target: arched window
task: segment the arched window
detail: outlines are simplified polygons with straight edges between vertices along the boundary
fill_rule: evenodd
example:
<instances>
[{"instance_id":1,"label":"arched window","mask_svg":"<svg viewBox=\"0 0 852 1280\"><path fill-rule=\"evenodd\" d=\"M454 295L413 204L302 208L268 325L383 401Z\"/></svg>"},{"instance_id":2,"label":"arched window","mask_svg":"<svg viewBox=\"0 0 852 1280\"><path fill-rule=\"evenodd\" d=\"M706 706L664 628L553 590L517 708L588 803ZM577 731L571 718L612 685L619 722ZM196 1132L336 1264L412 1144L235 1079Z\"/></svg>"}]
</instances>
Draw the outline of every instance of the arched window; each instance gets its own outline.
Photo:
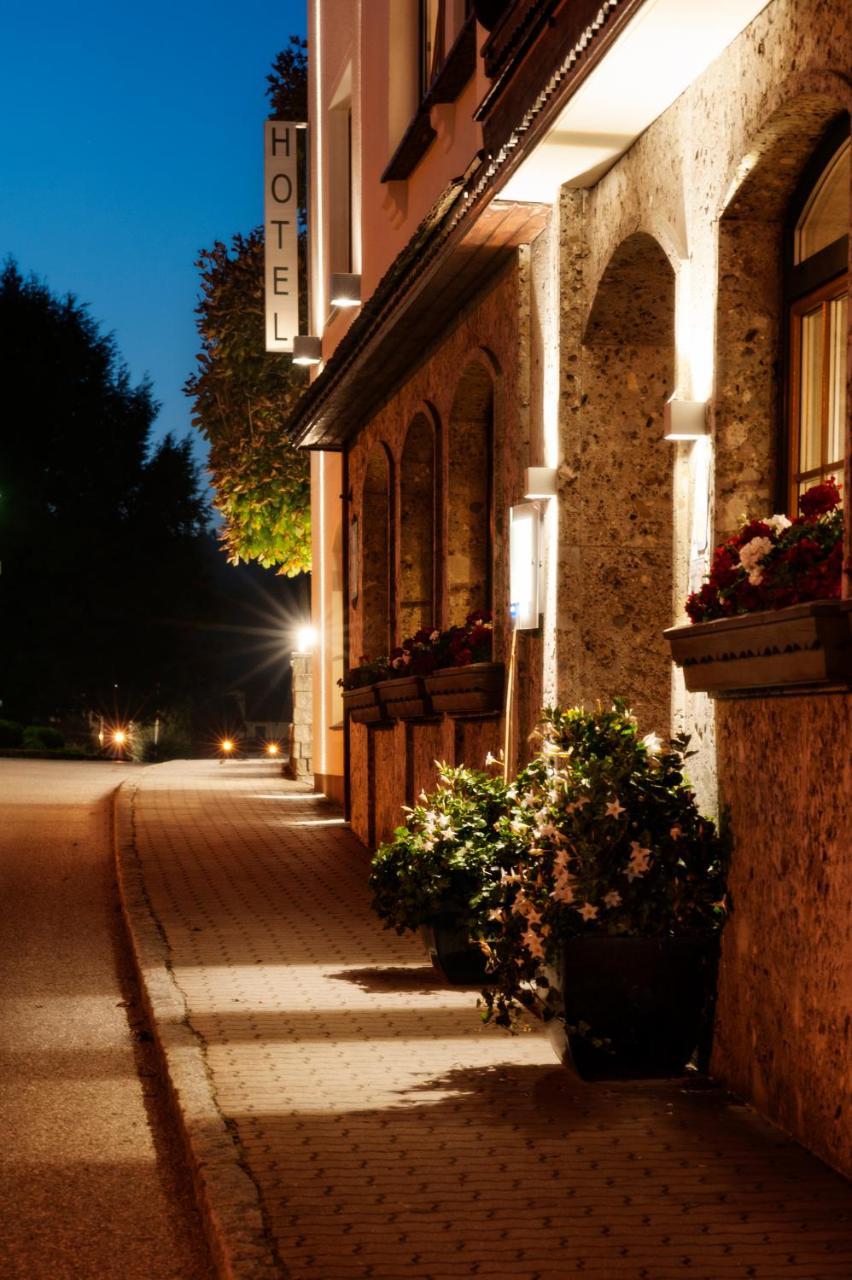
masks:
<instances>
[{"instance_id":1,"label":"arched window","mask_svg":"<svg viewBox=\"0 0 852 1280\"><path fill-rule=\"evenodd\" d=\"M363 486L361 532L362 551L361 558L361 587L358 604L361 614L361 651L371 658L385 656L390 650L389 622L391 614L390 594L391 539L390 503L391 485L389 458L384 446L376 443L369 456Z\"/></svg>"},{"instance_id":2,"label":"arched window","mask_svg":"<svg viewBox=\"0 0 852 1280\"><path fill-rule=\"evenodd\" d=\"M401 639L422 628L435 624L435 436L432 424L424 413L419 413L412 422L407 433L400 466L400 560L398 621Z\"/></svg>"},{"instance_id":3,"label":"arched window","mask_svg":"<svg viewBox=\"0 0 852 1280\"><path fill-rule=\"evenodd\" d=\"M787 298L790 320L790 405L787 480L790 511L795 513L801 493L832 476L842 482L846 444L846 375L849 277L848 262L850 151L848 118L830 132L792 206L788 242Z\"/></svg>"}]
</instances>

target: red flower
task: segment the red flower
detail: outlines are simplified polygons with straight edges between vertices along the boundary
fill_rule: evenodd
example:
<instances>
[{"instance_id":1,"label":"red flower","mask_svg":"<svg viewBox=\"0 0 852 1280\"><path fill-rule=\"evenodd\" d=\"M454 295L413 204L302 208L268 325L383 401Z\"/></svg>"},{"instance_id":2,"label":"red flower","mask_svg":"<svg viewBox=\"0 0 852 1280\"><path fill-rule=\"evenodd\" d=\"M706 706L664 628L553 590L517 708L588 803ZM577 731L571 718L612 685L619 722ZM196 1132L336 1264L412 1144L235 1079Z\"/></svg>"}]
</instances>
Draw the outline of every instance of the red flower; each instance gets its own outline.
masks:
<instances>
[{"instance_id":1,"label":"red flower","mask_svg":"<svg viewBox=\"0 0 852 1280\"><path fill-rule=\"evenodd\" d=\"M840 502L840 494L838 486L833 476L825 482L814 486L799 498L799 506L803 516L813 519L836 508Z\"/></svg>"}]
</instances>

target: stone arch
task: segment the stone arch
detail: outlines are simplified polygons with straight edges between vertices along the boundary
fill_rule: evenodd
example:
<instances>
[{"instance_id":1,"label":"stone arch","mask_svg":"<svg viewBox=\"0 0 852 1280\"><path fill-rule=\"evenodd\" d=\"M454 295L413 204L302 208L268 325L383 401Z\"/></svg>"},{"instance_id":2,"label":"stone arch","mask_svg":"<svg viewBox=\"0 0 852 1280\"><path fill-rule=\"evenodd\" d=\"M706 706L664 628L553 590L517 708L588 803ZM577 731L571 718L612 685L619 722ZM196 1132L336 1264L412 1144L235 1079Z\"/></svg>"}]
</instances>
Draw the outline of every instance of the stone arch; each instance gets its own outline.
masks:
<instances>
[{"instance_id":1,"label":"stone arch","mask_svg":"<svg viewBox=\"0 0 852 1280\"><path fill-rule=\"evenodd\" d=\"M431 413L421 409L412 420L405 438L400 461L400 479L398 625L400 640L423 627L433 627L436 615L436 429Z\"/></svg>"},{"instance_id":2,"label":"stone arch","mask_svg":"<svg viewBox=\"0 0 852 1280\"><path fill-rule=\"evenodd\" d=\"M804 171L825 133L850 107L850 89L842 77L824 72L806 81L800 75L781 88L781 105L767 112L745 153L734 166L719 218L715 403L715 541L720 541L736 529L743 511L766 512L787 506L783 486L785 388L780 372L785 361L786 333L783 298L785 232L791 201Z\"/></svg>"},{"instance_id":3,"label":"stone arch","mask_svg":"<svg viewBox=\"0 0 852 1280\"><path fill-rule=\"evenodd\" d=\"M618 245L599 280L585 326L582 350L583 401L576 517L582 570L577 612L580 641L580 689L586 703L625 696L645 727L667 732L671 722L670 659L661 631L671 623L673 608L673 448L663 437L663 412L675 381L675 272L659 241L644 231L636 231Z\"/></svg>"},{"instance_id":4,"label":"stone arch","mask_svg":"<svg viewBox=\"0 0 852 1280\"><path fill-rule=\"evenodd\" d=\"M361 611L362 652L372 658L388 654L391 645L390 629L392 580L391 575L393 527L391 517L392 467L389 453L384 444L376 442L368 455L363 482L361 508L361 584L358 604Z\"/></svg>"},{"instance_id":5,"label":"stone arch","mask_svg":"<svg viewBox=\"0 0 852 1280\"><path fill-rule=\"evenodd\" d=\"M492 608L492 486L495 389L492 361L483 352L469 361L463 370L455 391L447 426L447 515L445 572L446 576L447 620L450 625L460 624L472 610Z\"/></svg>"}]
</instances>

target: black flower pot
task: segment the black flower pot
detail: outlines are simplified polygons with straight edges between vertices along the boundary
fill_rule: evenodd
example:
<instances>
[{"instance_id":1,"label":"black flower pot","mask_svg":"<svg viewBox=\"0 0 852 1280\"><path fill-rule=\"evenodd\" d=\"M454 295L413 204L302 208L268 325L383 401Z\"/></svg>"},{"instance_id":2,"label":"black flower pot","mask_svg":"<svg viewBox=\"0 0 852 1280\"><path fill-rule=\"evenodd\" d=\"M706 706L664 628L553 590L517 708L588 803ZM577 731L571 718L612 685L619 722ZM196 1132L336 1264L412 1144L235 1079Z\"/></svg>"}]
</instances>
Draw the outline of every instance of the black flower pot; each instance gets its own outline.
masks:
<instances>
[{"instance_id":1,"label":"black flower pot","mask_svg":"<svg viewBox=\"0 0 852 1280\"><path fill-rule=\"evenodd\" d=\"M549 1036L560 1058L586 1080L680 1076L697 1048L702 1048L715 979L717 944L710 939L589 936L564 941L557 973L549 975L557 984L546 1004L558 1013L547 1022Z\"/></svg>"},{"instance_id":2,"label":"black flower pot","mask_svg":"<svg viewBox=\"0 0 852 1280\"><path fill-rule=\"evenodd\" d=\"M462 985L480 985L486 980L485 958L478 944L472 941L466 923L458 917L440 917L430 924L422 926L421 935L434 968L448 983Z\"/></svg>"}]
</instances>

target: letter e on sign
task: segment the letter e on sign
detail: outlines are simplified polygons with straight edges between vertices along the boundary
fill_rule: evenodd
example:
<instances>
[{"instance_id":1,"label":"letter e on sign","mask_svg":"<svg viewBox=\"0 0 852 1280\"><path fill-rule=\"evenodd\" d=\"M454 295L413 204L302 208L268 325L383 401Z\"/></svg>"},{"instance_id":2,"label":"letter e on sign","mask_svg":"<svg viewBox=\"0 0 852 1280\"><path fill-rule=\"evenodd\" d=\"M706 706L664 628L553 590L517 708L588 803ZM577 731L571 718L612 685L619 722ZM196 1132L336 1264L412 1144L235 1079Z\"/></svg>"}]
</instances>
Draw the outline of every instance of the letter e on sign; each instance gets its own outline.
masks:
<instances>
[{"instance_id":1,"label":"letter e on sign","mask_svg":"<svg viewBox=\"0 0 852 1280\"><path fill-rule=\"evenodd\" d=\"M299 333L298 260L297 122L267 121L265 125L264 148L265 316L266 350L270 352L293 352L293 337Z\"/></svg>"}]
</instances>

